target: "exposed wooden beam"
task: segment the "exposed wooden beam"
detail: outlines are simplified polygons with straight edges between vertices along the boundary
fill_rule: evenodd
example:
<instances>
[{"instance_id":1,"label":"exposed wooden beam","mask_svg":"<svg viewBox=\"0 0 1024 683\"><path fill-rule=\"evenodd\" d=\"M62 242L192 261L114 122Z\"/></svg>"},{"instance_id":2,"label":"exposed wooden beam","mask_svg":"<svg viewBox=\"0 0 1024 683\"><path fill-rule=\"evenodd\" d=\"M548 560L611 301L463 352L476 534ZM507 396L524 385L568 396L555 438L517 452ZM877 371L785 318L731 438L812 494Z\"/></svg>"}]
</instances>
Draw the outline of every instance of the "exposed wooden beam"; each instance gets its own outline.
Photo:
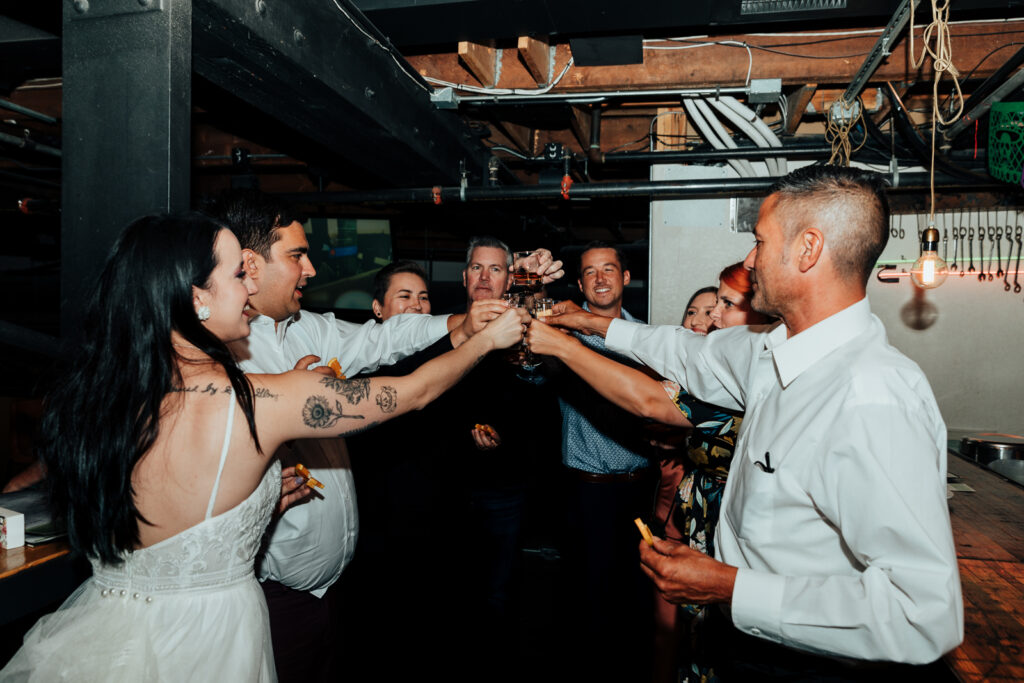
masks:
<instances>
[{"instance_id":1,"label":"exposed wooden beam","mask_svg":"<svg viewBox=\"0 0 1024 683\"><path fill-rule=\"evenodd\" d=\"M497 51L495 47L461 40L458 44L458 56L472 75L485 87L495 87L497 83L498 66L497 57Z\"/></svg>"},{"instance_id":2,"label":"exposed wooden beam","mask_svg":"<svg viewBox=\"0 0 1024 683\"><path fill-rule=\"evenodd\" d=\"M583 154L586 154L589 148L592 126L590 111L580 107L571 107L571 111L570 126L574 136L579 144Z\"/></svg>"},{"instance_id":3,"label":"exposed wooden beam","mask_svg":"<svg viewBox=\"0 0 1024 683\"><path fill-rule=\"evenodd\" d=\"M634 90L724 86L742 86L746 81L748 69L748 52L740 46L712 45L688 50L645 50L644 64L612 67L573 67L552 92L603 90ZM800 47L798 36L740 35L715 37L717 42L734 41L775 50L752 49L751 78L782 78L784 84L800 86L810 83L846 86L859 70L864 55L873 47L878 34L858 34L830 42ZM988 58L992 50L1011 42L1024 42L1024 25L1001 22L981 22L974 24L954 24L950 26L953 61L962 74L976 68L973 78L989 77L1000 65L1000 60ZM932 61L928 58L919 70L910 65L906 36L893 47L892 55L875 72L871 82L932 80ZM455 82L466 82L466 73L454 52L411 56L407 59L423 74ZM535 88L537 83L516 55L509 52L502 57L501 81L505 88ZM567 42L555 44L556 72L571 56ZM916 27L915 46L919 45L921 27Z\"/></svg>"},{"instance_id":4,"label":"exposed wooden beam","mask_svg":"<svg viewBox=\"0 0 1024 683\"><path fill-rule=\"evenodd\" d=\"M787 102L787 110L785 124L785 133L790 134L794 134L801 122L808 105L817 89L817 84L807 84L786 96Z\"/></svg>"},{"instance_id":5,"label":"exposed wooden beam","mask_svg":"<svg viewBox=\"0 0 1024 683\"><path fill-rule=\"evenodd\" d=\"M654 150L662 150L678 149L682 146L686 129L687 120L684 110L677 108L659 108L658 117L655 123L655 133L656 137Z\"/></svg>"},{"instance_id":6,"label":"exposed wooden beam","mask_svg":"<svg viewBox=\"0 0 1024 683\"><path fill-rule=\"evenodd\" d=\"M551 77L552 71L550 45L546 37L542 40L533 38L529 36L519 36L518 41L518 48L519 56L538 86L546 84Z\"/></svg>"}]
</instances>

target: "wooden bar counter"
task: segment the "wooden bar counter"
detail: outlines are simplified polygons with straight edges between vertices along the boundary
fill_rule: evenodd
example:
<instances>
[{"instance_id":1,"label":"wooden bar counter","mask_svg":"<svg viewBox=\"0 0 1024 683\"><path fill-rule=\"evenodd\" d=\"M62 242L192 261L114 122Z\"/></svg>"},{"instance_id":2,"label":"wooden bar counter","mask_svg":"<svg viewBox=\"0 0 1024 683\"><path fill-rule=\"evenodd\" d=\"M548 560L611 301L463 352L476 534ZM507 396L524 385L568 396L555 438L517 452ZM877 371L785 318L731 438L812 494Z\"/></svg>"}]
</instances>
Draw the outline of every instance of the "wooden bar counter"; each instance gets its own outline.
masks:
<instances>
[{"instance_id":1,"label":"wooden bar counter","mask_svg":"<svg viewBox=\"0 0 1024 683\"><path fill-rule=\"evenodd\" d=\"M33 547L26 546L9 550L0 549L0 626L43 609L54 608L77 587L86 574L71 562L69 548L65 541L61 540Z\"/></svg>"},{"instance_id":2,"label":"wooden bar counter","mask_svg":"<svg viewBox=\"0 0 1024 683\"><path fill-rule=\"evenodd\" d=\"M963 589L965 624L964 643L944 658L960 681L1024 681L1024 488L1005 479L985 468L951 453L947 470L974 491L955 491L949 506Z\"/></svg>"}]
</instances>

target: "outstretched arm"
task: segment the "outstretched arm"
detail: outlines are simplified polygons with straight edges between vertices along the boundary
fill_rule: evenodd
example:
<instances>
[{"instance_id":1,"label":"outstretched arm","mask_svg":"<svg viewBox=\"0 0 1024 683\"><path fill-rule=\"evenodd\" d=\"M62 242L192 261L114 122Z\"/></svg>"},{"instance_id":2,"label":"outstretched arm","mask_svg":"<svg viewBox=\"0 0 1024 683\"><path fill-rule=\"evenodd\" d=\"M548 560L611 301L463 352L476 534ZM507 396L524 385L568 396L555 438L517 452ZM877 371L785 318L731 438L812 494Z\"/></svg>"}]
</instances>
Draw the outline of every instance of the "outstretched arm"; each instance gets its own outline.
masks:
<instances>
[{"instance_id":1,"label":"outstretched arm","mask_svg":"<svg viewBox=\"0 0 1024 683\"><path fill-rule=\"evenodd\" d=\"M529 328L527 340L532 352L556 357L594 388L605 398L632 414L656 420L663 423L681 427L692 426L667 393L660 382L642 372L604 356L585 346L575 338L536 320Z\"/></svg>"},{"instance_id":2,"label":"outstretched arm","mask_svg":"<svg viewBox=\"0 0 1024 683\"><path fill-rule=\"evenodd\" d=\"M296 438L319 438L345 435L364 430L412 410L420 409L457 382L491 350L510 346L522 338L522 322L518 311L510 310L498 317L481 332L456 349L426 363L408 376L343 380L302 371L294 371L278 375L251 375L257 398L257 424L265 452L271 452L279 443Z\"/></svg>"}]
</instances>

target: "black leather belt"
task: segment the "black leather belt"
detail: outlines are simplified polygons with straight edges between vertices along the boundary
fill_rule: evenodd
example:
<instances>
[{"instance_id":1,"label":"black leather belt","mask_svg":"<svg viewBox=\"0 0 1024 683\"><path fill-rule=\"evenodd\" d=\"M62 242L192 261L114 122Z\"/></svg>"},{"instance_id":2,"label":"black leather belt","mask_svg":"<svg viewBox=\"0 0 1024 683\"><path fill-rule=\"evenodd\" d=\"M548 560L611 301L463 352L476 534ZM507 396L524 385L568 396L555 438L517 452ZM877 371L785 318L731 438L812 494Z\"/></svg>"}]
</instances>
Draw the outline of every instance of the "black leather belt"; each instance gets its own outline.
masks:
<instances>
[{"instance_id":1,"label":"black leather belt","mask_svg":"<svg viewBox=\"0 0 1024 683\"><path fill-rule=\"evenodd\" d=\"M640 469L628 472L612 473L595 473L569 467L567 469L573 476L582 481L590 483L626 483L643 479L648 477L652 472L648 469Z\"/></svg>"}]
</instances>

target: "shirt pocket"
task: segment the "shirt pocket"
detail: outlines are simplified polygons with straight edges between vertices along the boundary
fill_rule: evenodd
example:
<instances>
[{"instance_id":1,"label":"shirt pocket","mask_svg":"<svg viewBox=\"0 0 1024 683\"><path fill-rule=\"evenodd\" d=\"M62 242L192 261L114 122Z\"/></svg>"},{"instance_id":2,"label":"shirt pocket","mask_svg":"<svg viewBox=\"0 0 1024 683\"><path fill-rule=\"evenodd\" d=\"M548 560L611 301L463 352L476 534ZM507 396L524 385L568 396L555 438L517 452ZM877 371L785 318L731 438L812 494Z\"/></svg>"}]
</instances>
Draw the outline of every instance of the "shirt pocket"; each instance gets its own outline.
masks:
<instances>
[{"instance_id":1,"label":"shirt pocket","mask_svg":"<svg viewBox=\"0 0 1024 683\"><path fill-rule=\"evenodd\" d=\"M747 461L739 472L733 471L732 476L738 476L736 487L732 493L733 509L740 512L733 517L739 521L736 527L738 537L745 541L760 543L772 540L775 502L779 488L778 472L765 472L761 465Z\"/></svg>"}]
</instances>

